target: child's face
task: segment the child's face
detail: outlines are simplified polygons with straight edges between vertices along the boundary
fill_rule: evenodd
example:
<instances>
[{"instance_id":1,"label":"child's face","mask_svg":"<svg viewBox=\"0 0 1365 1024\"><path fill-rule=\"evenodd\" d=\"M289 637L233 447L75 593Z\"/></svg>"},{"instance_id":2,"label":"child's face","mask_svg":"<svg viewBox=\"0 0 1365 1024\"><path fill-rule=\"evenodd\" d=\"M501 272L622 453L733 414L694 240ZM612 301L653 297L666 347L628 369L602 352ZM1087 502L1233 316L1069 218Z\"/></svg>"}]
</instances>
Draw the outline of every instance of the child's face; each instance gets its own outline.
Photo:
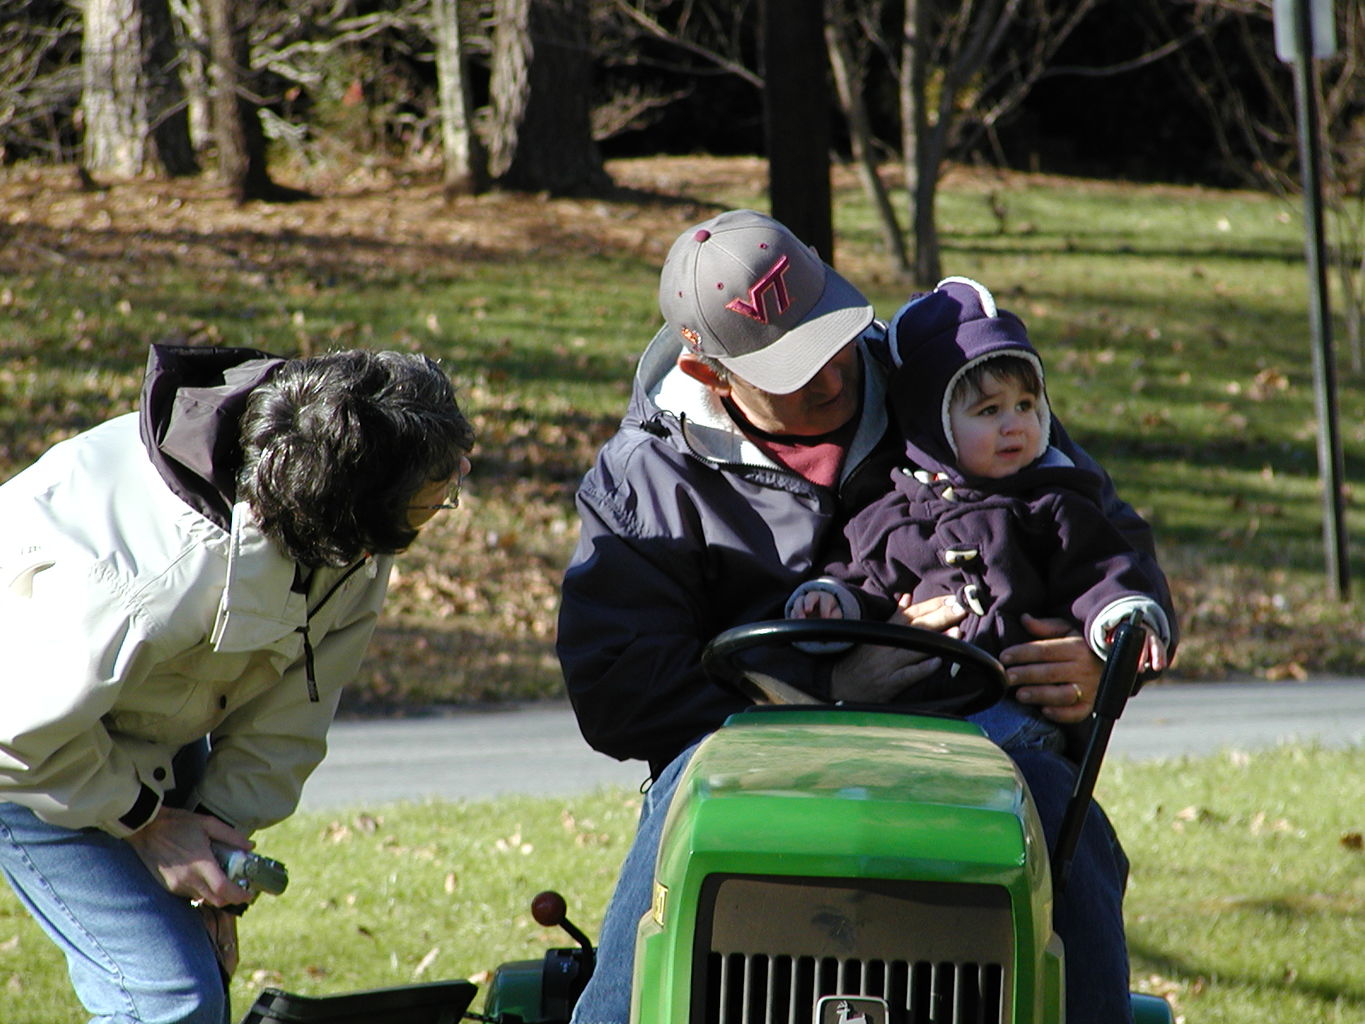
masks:
<instances>
[{"instance_id":1,"label":"child's face","mask_svg":"<svg viewBox=\"0 0 1365 1024\"><path fill-rule=\"evenodd\" d=\"M958 452L959 467L965 473L985 478L998 479L1008 476L1031 463L1038 455L1042 429L1038 397L1016 380L987 373L981 378L982 390L968 389L954 398L950 406L949 420Z\"/></svg>"}]
</instances>

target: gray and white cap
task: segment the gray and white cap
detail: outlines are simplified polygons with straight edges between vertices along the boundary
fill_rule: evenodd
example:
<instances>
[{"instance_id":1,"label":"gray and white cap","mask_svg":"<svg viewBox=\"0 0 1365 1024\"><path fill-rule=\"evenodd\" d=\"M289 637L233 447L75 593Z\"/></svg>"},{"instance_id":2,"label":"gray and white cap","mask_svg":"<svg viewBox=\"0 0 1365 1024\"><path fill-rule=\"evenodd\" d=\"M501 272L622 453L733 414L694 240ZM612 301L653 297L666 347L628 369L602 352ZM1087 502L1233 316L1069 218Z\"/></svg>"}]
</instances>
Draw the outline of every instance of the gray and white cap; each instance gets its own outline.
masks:
<instances>
[{"instance_id":1,"label":"gray and white cap","mask_svg":"<svg viewBox=\"0 0 1365 1024\"><path fill-rule=\"evenodd\" d=\"M731 210L686 230L673 244L661 272L659 300L661 313L692 352L711 357L755 387L773 394L788 394L802 388L836 353L862 333L873 321L873 307L859 291L777 220L753 210Z\"/></svg>"}]
</instances>

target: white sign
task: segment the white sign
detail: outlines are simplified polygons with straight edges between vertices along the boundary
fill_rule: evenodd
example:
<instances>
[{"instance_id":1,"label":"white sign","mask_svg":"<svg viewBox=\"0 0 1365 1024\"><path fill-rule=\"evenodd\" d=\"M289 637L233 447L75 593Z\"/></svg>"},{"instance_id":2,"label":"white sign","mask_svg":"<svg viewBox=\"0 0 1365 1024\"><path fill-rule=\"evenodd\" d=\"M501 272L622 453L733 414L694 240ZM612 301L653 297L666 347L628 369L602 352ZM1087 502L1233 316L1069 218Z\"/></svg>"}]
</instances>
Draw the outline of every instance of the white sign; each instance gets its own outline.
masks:
<instances>
[{"instance_id":1,"label":"white sign","mask_svg":"<svg viewBox=\"0 0 1365 1024\"><path fill-rule=\"evenodd\" d=\"M1334 0L1273 0L1273 16L1276 52L1279 59L1287 63L1292 63L1298 60L1303 48L1299 36L1299 8L1306 5L1309 9L1311 38L1314 59L1336 56L1336 40L1334 10Z\"/></svg>"}]
</instances>

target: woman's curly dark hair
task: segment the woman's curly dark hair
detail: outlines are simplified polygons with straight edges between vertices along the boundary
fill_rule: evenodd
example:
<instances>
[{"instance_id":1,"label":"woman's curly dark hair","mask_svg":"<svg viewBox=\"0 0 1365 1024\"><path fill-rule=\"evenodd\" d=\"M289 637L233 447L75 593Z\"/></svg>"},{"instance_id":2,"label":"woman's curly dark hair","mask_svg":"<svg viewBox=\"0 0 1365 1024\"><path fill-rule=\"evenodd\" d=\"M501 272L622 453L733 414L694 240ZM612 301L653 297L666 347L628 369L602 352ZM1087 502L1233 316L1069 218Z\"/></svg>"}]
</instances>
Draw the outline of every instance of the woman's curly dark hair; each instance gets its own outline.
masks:
<instances>
[{"instance_id":1,"label":"woman's curly dark hair","mask_svg":"<svg viewBox=\"0 0 1365 1024\"><path fill-rule=\"evenodd\" d=\"M409 507L415 494L431 482L452 477L474 442L474 433L457 404L454 387L442 369L426 356L388 351L354 350L286 361L276 374L252 393L241 422L242 465L238 478L238 497L250 504L262 531L295 560L309 567L348 565L367 553L393 553L409 546L419 532L409 522Z\"/></svg>"}]
</instances>

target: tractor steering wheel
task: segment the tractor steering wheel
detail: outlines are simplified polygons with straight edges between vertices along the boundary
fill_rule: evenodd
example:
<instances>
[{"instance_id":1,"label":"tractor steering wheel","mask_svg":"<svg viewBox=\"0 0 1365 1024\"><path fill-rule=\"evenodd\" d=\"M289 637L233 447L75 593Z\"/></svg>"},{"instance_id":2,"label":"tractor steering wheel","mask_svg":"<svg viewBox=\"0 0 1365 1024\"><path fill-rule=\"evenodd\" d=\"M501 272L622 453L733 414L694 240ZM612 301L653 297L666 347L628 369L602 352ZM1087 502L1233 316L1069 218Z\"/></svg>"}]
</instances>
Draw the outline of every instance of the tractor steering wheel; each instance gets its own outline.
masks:
<instances>
[{"instance_id":1,"label":"tractor steering wheel","mask_svg":"<svg viewBox=\"0 0 1365 1024\"><path fill-rule=\"evenodd\" d=\"M832 702L739 663L739 654L763 645L831 642L884 645L943 659L947 665L921 684L915 684L890 705L902 710L963 716L987 709L1001 699L1007 688L1005 670L997 659L970 643L929 630L901 624L839 619L787 619L756 622L728 629L714 638L703 651L702 668L711 676L760 704L828 704Z\"/></svg>"}]
</instances>

